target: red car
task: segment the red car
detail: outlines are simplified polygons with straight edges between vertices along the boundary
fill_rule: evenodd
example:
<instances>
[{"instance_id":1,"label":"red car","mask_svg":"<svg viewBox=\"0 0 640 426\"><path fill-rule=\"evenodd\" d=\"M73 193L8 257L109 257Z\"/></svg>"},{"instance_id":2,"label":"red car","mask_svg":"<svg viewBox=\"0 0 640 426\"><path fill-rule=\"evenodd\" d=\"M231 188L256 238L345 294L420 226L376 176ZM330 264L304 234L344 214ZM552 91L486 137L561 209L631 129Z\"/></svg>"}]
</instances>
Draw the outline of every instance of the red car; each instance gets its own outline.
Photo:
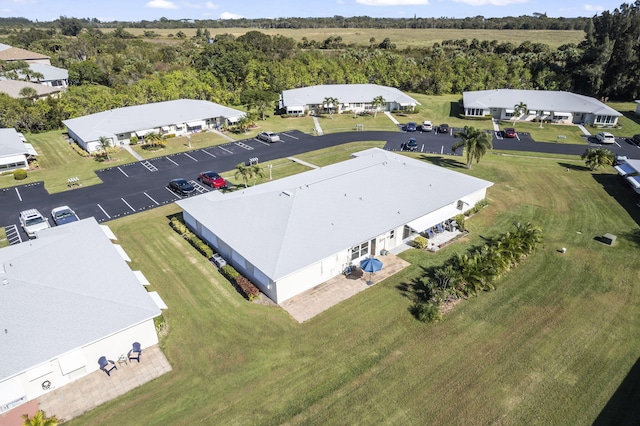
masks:
<instances>
[{"instance_id":1,"label":"red car","mask_svg":"<svg viewBox=\"0 0 640 426\"><path fill-rule=\"evenodd\" d=\"M505 128L504 131L504 137L507 138L515 138L516 136L516 132L514 128Z\"/></svg>"},{"instance_id":2,"label":"red car","mask_svg":"<svg viewBox=\"0 0 640 426\"><path fill-rule=\"evenodd\" d=\"M206 171L199 174L199 181L212 187L216 189L220 188L224 188L227 186L227 182L218 174L212 171Z\"/></svg>"}]
</instances>

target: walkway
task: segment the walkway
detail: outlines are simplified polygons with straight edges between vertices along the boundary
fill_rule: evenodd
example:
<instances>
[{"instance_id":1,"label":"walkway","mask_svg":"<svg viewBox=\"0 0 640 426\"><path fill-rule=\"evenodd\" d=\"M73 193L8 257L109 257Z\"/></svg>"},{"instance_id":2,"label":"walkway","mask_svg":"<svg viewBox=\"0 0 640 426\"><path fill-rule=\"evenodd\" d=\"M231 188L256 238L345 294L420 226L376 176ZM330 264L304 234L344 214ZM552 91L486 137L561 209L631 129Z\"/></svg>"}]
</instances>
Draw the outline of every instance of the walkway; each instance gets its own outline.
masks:
<instances>
[{"instance_id":1,"label":"walkway","mask_svg":"<svg viewBox=\"0 0 640 426\"><path fill-rule=\"evenodd\" d=\"M327 310L337 304L370 287L367 283L371 278L373 285L409 266L408 262L392 254L377 257L384 263L381 271L373 274L364 273L359 269L351 275L347 277L341 274L280 304L292 317L300 323L306 321Z\"/></svg>"},{"instance_id":2,"label":"walkway","mask_svg":"<svg viewBox=\"0 0 640 426\"><path fill-rule=\"evenodd\" d=\"M591 136L591 133L582 125L577 125L583 133L584 135Z\"/></svg>"},{"instance_id":3,"label":"walkway","mask_svg":"<svg viewBox=\"0 0 640 426\"><path fill-rule=\"evenodd\" d=\"M385 111L384 113L394 124L399 125L400 125L400 123L389 111Z\"/></svg>"},{"instance_id":4,"label":"walkway","mask_svg":"<svg viewBox=\"0 0 640 426\"><path fill-rule=\"evenodd\" d=\"M493 127L495 132L500 132L499 121L499 120L494 118L492 121Z\"/></svg>"},{"instance_id":5,"label":"walkway","mask_svg":"<svg viewBox=\"0 0 640 426\"><path fill-rule=\"evenodd\" d=\"M148 348L143 348L143 352L139 363L136 361L120 364L116 360L117 370L111 371L111 376L107 376L103 371L97 370L73 382L45 394L38 398L39 408L49 415L55 415L60 419L67 421L92 409L156 378L172 370L169 363L159 347L156 345Z\"/></svg>"},{"instance_id":6,"label":"walkway","mask_svg":"<svg viewBox=\"0 0 640 426\"><path fill-rule=\"evenodd\" d=\"M320 167L304 161L294 157L287 157L287 159L305 166L311 168L316 169L320 168Z\"/></svg>"},{"instance_id":7,"label":"walkway","mask_svg":"<svg viewBox=\"0 0 640 426\"><path fill-rule=\"evenodd\" d=\"M323 135L323 131L320 125L318 118L315 116L313 116L314 126L314 130L316 134L316 135L320 136Z\"/></svg>"},{"instance_id":8,"label":"walkway","mask_svg":"<svg viewBox=\"0 0 640 426\"><path fill-rule=\"evenodd\" d=\"M121 147L128 151L131 155L139 161L143 161L146 159L143 157L138 153L128 144L123 144L125 145L121 145Z\"/></svg>"},{"instance_id":9,"label":"walkway","mask_svg":"<svg viewBox=\"0 0 640 426\"><path fill-rule=\"evenodd\" d=\"M236 140L228 135L227 134L215 129L208 129L208 130L217 134L221 136L227 140L231 142L235 142Z\"/></svg>"}]
</instances>

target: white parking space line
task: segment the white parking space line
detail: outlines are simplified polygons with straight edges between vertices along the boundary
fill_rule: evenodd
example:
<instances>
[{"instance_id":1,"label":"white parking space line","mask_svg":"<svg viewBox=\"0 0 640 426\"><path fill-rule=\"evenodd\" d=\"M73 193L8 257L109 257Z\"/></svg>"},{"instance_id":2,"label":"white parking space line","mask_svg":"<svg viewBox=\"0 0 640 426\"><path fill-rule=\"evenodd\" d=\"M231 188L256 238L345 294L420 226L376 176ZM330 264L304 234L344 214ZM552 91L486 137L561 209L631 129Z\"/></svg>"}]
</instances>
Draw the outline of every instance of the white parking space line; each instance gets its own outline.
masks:
<instances>
[{"instance_id":1,"label":"white parking space line","mask_svg":"<svg viewBox=\"0 0 640 426\"><path fill-rule=\"evenodd\" d=\"M179 166L179 164L174 161L170 158L169 157L165 157L168 161L172 162L174 165Z\"/></svg>"},{"instance_id":2,"label":"white parking space line","mask_svg":"<svg viewBox=\"0 0 640 426\"><path fill-rule=\"evenodd\" d=\"M619 142L615 141L614 143L619 147L621 147L621 145L617 143Z\"/></svg>"},{"instance_id":3,"label":"white parking space line","mask_svg":"<svg viewBox=\"0 0 640 426\"><path fill-rule=\"evenodd\" d=\"M100 204L97 204L97 205L100 209L105 215L106 217L107 215L107 218L111 219L111 216L104 210Z\"/></svg>"},{"instance_id":4,"label":"white parking space line","mask_svg":"<svg viewBox=\"0 0 640 426\"><path fill-rule=\"evenodd\" d=\"M219 146L217 147L225 151L230 154L233 154L233 152L221 146Z\"/></svg>"},{"instance_id":5,"label":"white parking space line","mask_svg":"<svg viewBox=\"0 0 640 426\"><path fill-rule=\"evenodd\" d=\"M261 140L262 139L255 138L253 139L264 145L268 145L266 146L270 145L270 144L266 142Z\"/></svg>"},{"instance_id":6,"label":"white parking space line","mask_svg":"<svg viewBox=\"0 0 640 426\"><path fill-rule=\"evenodd\" d=\"M159 203L145 192L142 193L146 196L157 205L161 205Z\"/></svg>"},{"instance_id":7,"label":"white parking space line","mask_svg":"<svg viewBox=\"0 0 640 426\"><path fill-rule=\"evenodd\" d=\"M292 136L286 133L282 133L281 135L286 136L290 138L298 140L300 138L298 138L294 136Z\"/></svg>"},{"instance_id":8,"label":"white parking space line","mask_svg":"<svg viewBox=\"0 0 640 426\"><path fill-rule=\"evenodd\" d=\"M177 198L182 199L182 197L170 189L171 188L165 187L165 189L173 195L179 197Z\"/></svg>"},{"instance_id":9,"label":"white parking space line","mask_svg":"<svg viewBox=\"0 0 640 426\"><path fill-rule=\"evenodd\" d=\"M123 199L125 198L121 198L121 199L133 212L137 212L136 211L126 200Z\"/></svg>"},{"instance_id":10,"label":"white parking space line","mask_svg":"<svg viewBox=\"0 0 640 426\"><path fill-rule=\"evenodd\" d=\"M206 154L214 158L215 158L217 157L213 154L212 154L209 152L203 149L201 151Z\"/></svg>"},{"instance_id":11,"label":"white parking space line","mask_svg":"<svg viewBox=\"0 0 640 426\"><path fill-rule=\"evenodd\" d=\"M184 153L184 155L196 162L198 162L198 160L187 153Z\"/></svg>"},{"instance_id":12,"label":"white parking space line","mask_svg":"<svg viewBox=\"0 0 640 426\"><path fill-rule=\"evenodd\" d=\"M15 190L20 201L23 201L20 193L18 189L19 188L15 188Z\"/></svg>"},{"instance_id":13,"label":"white parking space line","mask_svg":"<svg viewBox=\"0 0 640 426\"><path fill-rule=\"evenodd\" d=\"M122 174L128 178L130 176L128 175L119 167L116 168L122 173Z\"/></svg>"}]
</instances>

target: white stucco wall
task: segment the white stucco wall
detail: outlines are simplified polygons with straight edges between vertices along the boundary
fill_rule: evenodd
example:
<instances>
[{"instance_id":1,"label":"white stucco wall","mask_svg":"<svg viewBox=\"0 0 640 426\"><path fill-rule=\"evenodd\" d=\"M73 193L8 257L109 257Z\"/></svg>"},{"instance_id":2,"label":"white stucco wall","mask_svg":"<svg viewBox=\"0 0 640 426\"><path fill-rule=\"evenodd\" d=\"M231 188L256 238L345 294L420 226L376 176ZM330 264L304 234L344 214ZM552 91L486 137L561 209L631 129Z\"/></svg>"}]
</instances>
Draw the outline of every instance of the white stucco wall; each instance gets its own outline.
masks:
<instances>
[{"instance_id":1,"label":"white stucco wall","mask_svg":"<svg viewBox=\"0 0 640 426\"><path fill-rule=\"evenodd\" d=\"M126 329L80 348L75 349L34 367L17 375L0 382L0 413L4 406L12 401L16 394L23 393L26 398L19 403L30 401L49 391L63 386L75 380L99 369L98 360L101 356L105 356L117 364L118 357L122 354L126 355L132 347L133 342L140 342L143 350L142 360L144 356L144 348L157 344L158 340L153 319L144 322ZM69 355L84 361L77 365L79 369L63 372L59 360ZM48 380L51 384L51 390L42 389L42 383Z\"/></svg>"}]
</instances>

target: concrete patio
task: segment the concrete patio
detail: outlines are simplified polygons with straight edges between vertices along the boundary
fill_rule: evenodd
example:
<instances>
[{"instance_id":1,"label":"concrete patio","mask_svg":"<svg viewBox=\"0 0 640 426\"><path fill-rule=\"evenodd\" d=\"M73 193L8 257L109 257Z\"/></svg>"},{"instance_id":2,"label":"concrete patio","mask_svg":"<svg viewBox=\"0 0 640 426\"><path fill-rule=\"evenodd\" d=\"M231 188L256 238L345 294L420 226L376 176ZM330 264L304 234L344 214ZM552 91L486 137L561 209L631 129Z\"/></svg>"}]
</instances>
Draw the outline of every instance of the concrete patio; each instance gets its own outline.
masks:
<instances>
[{"instance_id":1,"label":"concrete patio","mask_svg":"<svg viewBox=\"0 0 640 426\"><path fill-rule=\"evenodd\" d=\"M39 409L43 410L49 415L55 415L61 420L67 421L92 409L156 378L172 370L169 363L159 347L156 345L148 348L144 348L139 363L134 360L120 363L116 358L117 370L113 370L110 377L100 370L91 373L73 382L58 389L54 389L38 398Z\"/></svg>"},{"instance_id":2,"label":"concrete patio","mask_svg":"<svg viewBox=\"0 0 640 426\"><path fill-rule=\"evenodd\" d=\"M378 256L384 265L381 271L371 275L372 284L368 284L370 274L364 273L359 269L350 276L339 275L280 304L294 319L301 323L312 318L320 313L387 278L407 267L409 263L390 253L385 256Z\"/></svg>"}]
</instances>

